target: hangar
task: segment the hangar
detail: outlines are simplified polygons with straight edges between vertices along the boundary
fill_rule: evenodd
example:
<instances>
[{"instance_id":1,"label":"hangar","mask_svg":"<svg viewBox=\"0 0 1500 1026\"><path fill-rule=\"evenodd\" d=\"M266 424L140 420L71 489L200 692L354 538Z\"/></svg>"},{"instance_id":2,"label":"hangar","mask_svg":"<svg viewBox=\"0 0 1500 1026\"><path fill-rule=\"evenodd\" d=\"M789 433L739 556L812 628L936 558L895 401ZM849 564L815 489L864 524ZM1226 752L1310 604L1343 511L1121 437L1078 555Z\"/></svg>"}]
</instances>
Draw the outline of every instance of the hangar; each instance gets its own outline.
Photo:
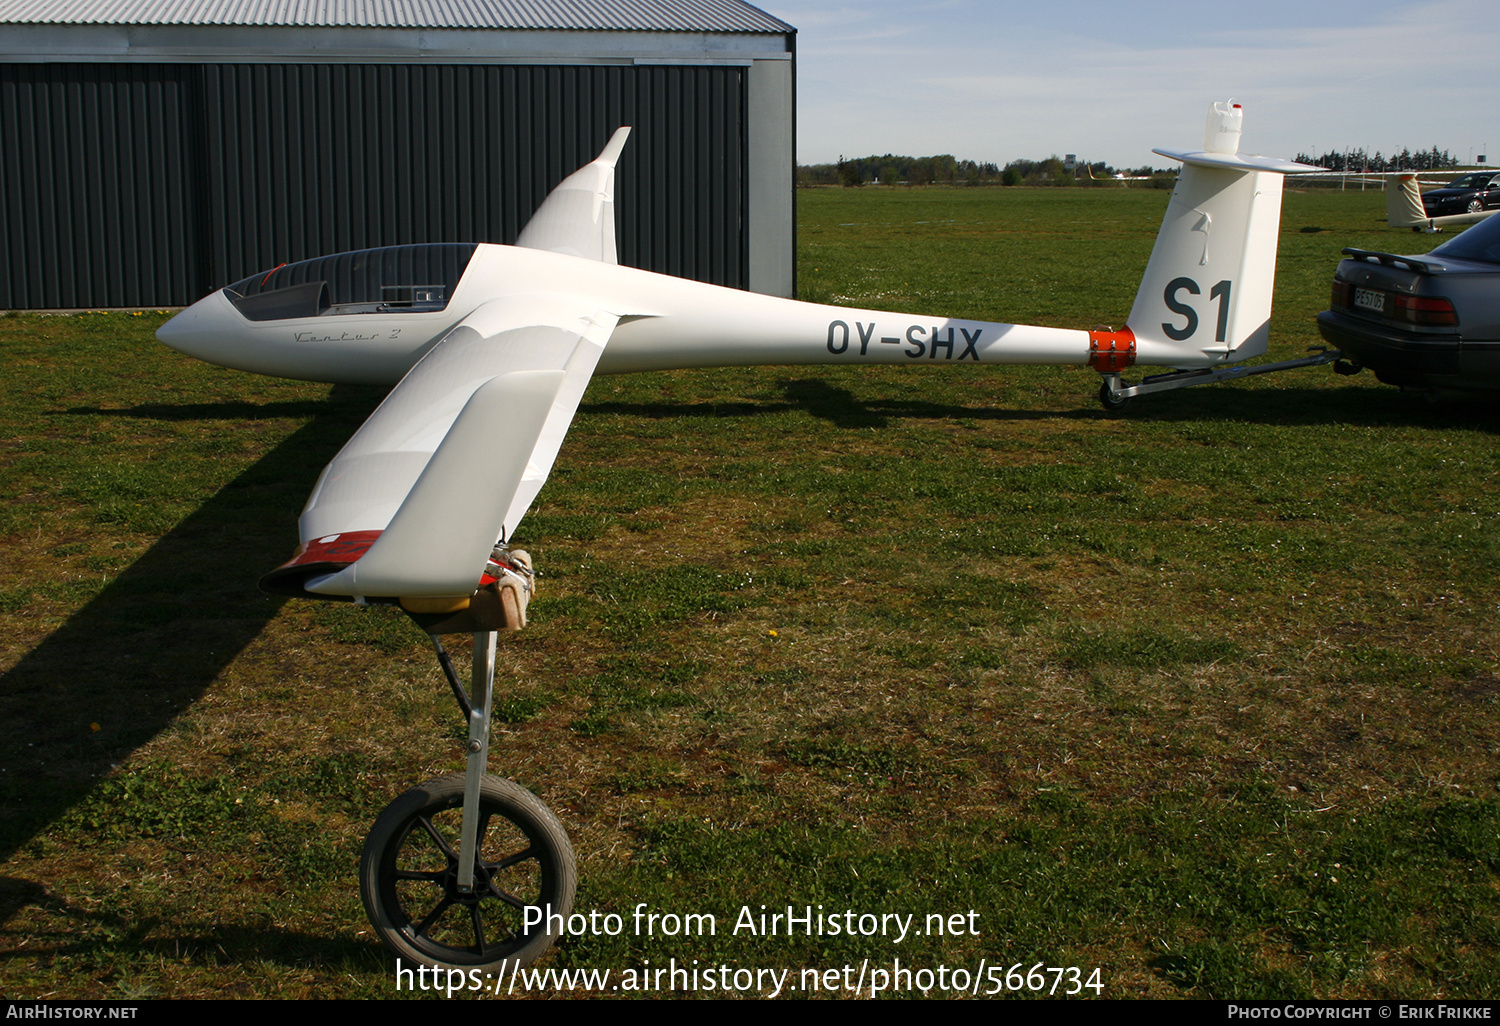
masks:
<instances>
[{"instance_id":1,"label":"hangar","mask_svg":"<svg viewBox=\"0 0 1500 1026\"><path fill-rule=\"evenodd\" d=\"M786 297L794 290L794 134L795 28L738 0L51 0L0 1L0 310L179 306L261 269L335 252L420 242L512 242L552 185L592 157L617 126L635 126L619 175L620 260L631 266Z\"/></svg>"}]
</instances>

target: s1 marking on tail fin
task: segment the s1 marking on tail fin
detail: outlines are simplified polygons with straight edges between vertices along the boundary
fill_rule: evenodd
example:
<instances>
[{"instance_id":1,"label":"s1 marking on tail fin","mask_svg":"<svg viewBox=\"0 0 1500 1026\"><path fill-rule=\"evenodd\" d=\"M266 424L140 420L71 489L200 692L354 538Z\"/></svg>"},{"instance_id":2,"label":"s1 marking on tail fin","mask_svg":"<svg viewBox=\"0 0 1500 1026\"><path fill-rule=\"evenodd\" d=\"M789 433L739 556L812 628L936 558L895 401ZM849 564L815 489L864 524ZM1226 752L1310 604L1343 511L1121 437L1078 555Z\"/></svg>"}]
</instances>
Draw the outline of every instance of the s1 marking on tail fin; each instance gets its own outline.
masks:
<instances>
[{"instance_id":1,"label":"s1 marking on tail fin","mask_svg":"<svg viewBox=\"0 0 1500 1026\"><path fill-rule=\"evenodd\" d=\"M1184 368L1200 368L1261 355L1266 351L1278 239L1283 175L1317 169L1293 162L1237 153L1241 108L1231 103L1211 106L1203 151L1153 151L1184 163L1127 323L1137 342L1136 362Z\"/></svg>"},{"instance_id":2,"label":"s1 marking on tail fin","mask_svg":"<svg viewBox=\"0 0 1500 1026\"><path fill-rule=\"evenodd\" d=\"M1175 188L1138 294L1127 322L1137 339L1137 362L1182 367L1199 367L1265 353L1273 283L1282 185L1281 174L1186 164Z\"/></svg>"}]
</instances>

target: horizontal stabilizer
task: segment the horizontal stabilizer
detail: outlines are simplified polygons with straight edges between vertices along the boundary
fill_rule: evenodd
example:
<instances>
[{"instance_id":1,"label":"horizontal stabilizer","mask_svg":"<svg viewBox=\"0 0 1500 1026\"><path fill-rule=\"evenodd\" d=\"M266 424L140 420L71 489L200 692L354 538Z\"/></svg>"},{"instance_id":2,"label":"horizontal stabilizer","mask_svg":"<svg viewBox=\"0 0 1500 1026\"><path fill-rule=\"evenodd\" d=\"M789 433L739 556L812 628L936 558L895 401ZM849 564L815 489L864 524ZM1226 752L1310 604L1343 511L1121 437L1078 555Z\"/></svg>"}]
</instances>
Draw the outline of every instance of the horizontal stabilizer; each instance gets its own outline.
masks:
<instances>
[{"instance_id":1,"label":"horizontal stabilizer","mask_svg":"<svg viewBox=\"0 0 1500 1026\"><path fill-rule=\"evenodd\" d=\"M1323 171L1321 167L1278 158L1246 154L1197 151L1180 151L1154 148L1153 152L1190 165L1224 168L1243 171L1268 171L1286 174Z\"/></svg>"}]
</instances>

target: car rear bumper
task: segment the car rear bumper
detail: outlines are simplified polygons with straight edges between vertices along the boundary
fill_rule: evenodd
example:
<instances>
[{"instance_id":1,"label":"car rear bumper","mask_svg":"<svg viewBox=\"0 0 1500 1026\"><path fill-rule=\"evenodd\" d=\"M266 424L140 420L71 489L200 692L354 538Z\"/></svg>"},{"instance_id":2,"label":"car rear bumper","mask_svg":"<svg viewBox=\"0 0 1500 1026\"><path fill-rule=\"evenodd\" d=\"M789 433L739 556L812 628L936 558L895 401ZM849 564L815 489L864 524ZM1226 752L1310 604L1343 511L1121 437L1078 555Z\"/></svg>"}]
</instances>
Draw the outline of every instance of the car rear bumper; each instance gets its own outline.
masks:
<instances>
[{"instance_id":1,"label":"car rear bumper","mask_svg":"<svg viewBox=\"0 0 1500 1026\"><path fill-rule=\"evenodd\" d=\"M1403 387L1466 390L1493 390L1500 387L1500 339L1465 340L1460 334L1409 333L1349 317L1331 309L1317 315L1320 335L1354 361L1372 370L1382 382Z\"/></svg>"}]
</instances>

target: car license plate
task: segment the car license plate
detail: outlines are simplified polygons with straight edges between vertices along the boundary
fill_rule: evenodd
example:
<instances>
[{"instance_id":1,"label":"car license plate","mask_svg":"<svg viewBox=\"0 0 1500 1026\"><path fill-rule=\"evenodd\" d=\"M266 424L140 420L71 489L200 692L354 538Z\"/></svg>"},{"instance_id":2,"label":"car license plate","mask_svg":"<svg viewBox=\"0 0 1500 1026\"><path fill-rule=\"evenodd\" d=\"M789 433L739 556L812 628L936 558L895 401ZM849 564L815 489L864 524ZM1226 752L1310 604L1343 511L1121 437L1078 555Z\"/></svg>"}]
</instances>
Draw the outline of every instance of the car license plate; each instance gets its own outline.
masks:
<instances>
[{"instance_id":1,"label":"car license plate","mask_svg":"<svg viewBox=\"0 0 1500 1026\"><path fill-rule=\"evenodd\" d=\"M1357 308L1383 314L1385 310L1385 293L1381 291L1357 288L1354 291L1354 300L1353 305Z\"/></svg>"}]
</instances>

